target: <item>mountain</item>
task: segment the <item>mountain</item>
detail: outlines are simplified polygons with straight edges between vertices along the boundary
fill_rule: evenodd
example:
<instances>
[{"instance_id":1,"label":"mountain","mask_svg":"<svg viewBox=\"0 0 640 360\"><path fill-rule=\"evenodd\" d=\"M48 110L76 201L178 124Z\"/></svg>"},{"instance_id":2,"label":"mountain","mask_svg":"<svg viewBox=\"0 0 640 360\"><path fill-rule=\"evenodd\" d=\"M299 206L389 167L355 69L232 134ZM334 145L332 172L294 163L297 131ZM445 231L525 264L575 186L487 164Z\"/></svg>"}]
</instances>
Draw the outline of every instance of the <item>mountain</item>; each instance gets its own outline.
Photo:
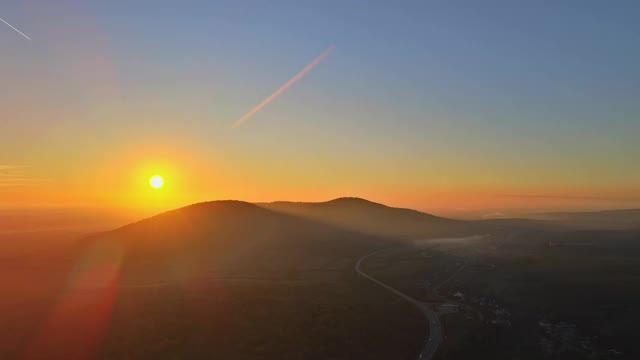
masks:
<instances>
[{"instance_id":1,"label":"mountain","mask_svg":"<svg viewBox=\"0 0 640 360\"><path fill-rule=\"evenodd\" d=\"M250 203L235 201L215 201L196 204L161 214L108 232L82 239L68 255L51 258L32 254L16 255L2 262L2 280L11 285L0 297L0 319L5 334L0 345L0 358L5 359L118 359L122 358L151 359L183 358L188 359L306 359L351 358L370 359L413 358L422 348L426 334L424 320L412 305L356 274L354 267L359 258L389 244L381 239L296 216L275 212Z\"/></svg>"},{"instance_id":2,"label":"mountain","mask_svg":"<svg viewBox=\"0 0 640 360\"><path fill-rule=\"evenodd\" d=\"M575 229L567 224L549 220L541 219L517 218L504 218L500 219L474 220L472 222L477 229L487 231L487 232L510 233L516 231L529 231L533 230L538 231L558 231Z\"/></svg>"},{"instance_id":3,"label":"mountain","mask_svg":"<svg viewBox=\"0 0 640 360\"><path fill-rule=\"evenodd\" d=\"M571 226L592 229L626 230L635 229L640 229L640 209L624 209L622 210L609 210L585 212L552 212L536 214L530 217L532 218L553 221L563 223Z\"/></svg>"},{"instance_id":4,"label":"mountain","mask_svg":"<svg viewBox=\"0 0 640 360\"><path fill-rule=\"evenodd\" d=\"M110 253L116 253L123 258L123 281L137 282L180 277L203 276L246 276L262 278L292 276L309 268L336 258L360 255L368 250L380 245L380 240L310 220L275 212L253 204L239 201L214 201L195 204L155 216L91 238L83 243L83 247Z\"/></svg>"},{"instance_id":5,"label":"mountain","mask_svg":"<svg viewBox=\"0 0 640 360\"><path fill-rule=\"evenodd\" d=\"M390 207L363 199L346 197L324 202L313 203L309 202L283 202L259 203L261 207L281 213L294 215L351 230L378 236L397 238L411 239L434 236L452 236L469 234L475 232L475 227L471 222L449 219L409 209Z\"/></svg>"},{"instance_id":6,"label":"mountain","mask_svg":"<svg viewBox=\"0 0 640 360\"><path fill-rule=\"evenodd\" d=\"M400 251L376 255L363 270L400 291L428 301L431 290L425 289L425 281L444 283L440 295L461 291L468 299L495 298L538 321L541 302L546 308L577 309L580 318L617 298L620 317L611 324L592 322L594 329L610 326L621 334L634 334L636 296L638 232L568 231L560 221L511 219L463 222L407 209L395 208L356 198L341 198L326 202L253 204L239 201L217 201L200 203L167 212L109 231L80 239L73 246L33 251L0 251L0 278L5 285L0 292L0 323L4 325L0 353L2 359L88 358L103 359L221 358L226 359L415 359L424 347L429 329L417 307L359 274L354 265L380 248L397 247ZM493 345L500 334L492 324L469 312L458 319L474 338ZM493 236L434 241L435 248L414 248L393 240L492 234ZM527 323L512 326L519 339L536 339L537 327ZM493 349L509 349L514 337L507 333ZM484 319L497 314L494 308L482 308ZM447 334L457 350L456 332ZM584 296L598 300L586 305ZM548 284L556 284L551 293Z\"/></svg>"}]
</instances>

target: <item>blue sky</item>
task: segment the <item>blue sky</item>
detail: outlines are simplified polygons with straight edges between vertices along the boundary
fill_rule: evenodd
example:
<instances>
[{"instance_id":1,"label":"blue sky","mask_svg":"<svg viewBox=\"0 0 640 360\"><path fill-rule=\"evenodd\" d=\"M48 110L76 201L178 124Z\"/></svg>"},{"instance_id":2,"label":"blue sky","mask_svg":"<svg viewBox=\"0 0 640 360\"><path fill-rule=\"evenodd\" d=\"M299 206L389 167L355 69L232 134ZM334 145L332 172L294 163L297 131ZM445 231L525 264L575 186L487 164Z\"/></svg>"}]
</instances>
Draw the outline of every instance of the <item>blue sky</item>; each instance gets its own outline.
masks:
<instances>
[{"instance_id":1,"label":"blue sky","mask_svg":"<svg viewBox=\"0 0 640 360\"><path fill-rule=\"evenodd\" d=\"M113 145L180 138L200 152L225 159L241 169L254 166L256 154L268 154L282 162L300 165L298 177L305 178L305 166L339 172L354 184L384 168L397 174L380 179L385 194L399 187L409 187L413 192L506 186L515 189L555 192L575 188L593 191L637 191L640 171L631 165L640 159L636 138L640 131L638 96L640 91L639 3L632 1L414 1L108 1L5 1L0 8L0 16L32 37L31 43L0 23L0 42L3 46L0 75L10 82L0 99L0 116L8 120L0 136L0 163L25 163L39 169L72 152L55 150L73 139L88 148L87 162L93 163ZM332 44L337 49L316 68L237 131L229 131L230 125ZM83 143L98 132L101 136L88 144Z\"/></svg>"}]
</instances>

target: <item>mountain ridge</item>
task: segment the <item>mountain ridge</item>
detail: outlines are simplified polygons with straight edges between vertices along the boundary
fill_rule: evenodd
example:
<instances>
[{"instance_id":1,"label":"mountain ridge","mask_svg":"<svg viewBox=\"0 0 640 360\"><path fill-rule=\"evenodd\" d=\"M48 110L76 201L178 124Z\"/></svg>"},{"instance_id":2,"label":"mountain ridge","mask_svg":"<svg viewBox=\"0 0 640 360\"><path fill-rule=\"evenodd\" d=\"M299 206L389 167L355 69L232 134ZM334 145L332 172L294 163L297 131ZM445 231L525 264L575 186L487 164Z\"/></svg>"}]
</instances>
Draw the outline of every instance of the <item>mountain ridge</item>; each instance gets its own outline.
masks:
<instances>
[{"instance_id":1,"label":"mountain ridge","mask_svg":"<svg viewBox=\"0 0 640 360\"><path fill-rule=\"evenodd\" d=\"M323 202L294 202L280 201L268 203L256 203L260 206L274 211L308 218L321 222L372 235L395 238L413 239L431 236L465 235L471 232L471 222L446 218L422 212L412 209L391 207L360 198L348 197L342 197Z\"/></svg>"}]
</instances>

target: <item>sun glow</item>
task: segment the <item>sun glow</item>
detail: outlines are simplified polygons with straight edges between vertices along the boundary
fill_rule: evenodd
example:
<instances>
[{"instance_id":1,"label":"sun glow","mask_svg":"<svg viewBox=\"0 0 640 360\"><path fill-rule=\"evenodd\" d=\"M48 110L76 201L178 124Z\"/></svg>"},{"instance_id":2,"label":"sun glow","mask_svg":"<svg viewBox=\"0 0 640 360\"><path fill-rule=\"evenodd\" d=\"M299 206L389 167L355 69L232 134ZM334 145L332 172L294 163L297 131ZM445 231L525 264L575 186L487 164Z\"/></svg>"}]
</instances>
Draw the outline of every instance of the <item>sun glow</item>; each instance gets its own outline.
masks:
<instances>
[{"instance_id":1,"label":"sun glow","mask_svg":"<svg viewBox=\"0 0 640 360\"><path fill-rule=\"evenodd\" d=\"M149 179L149 183L151 187L157 189L161 188L164 184L164 180L161 176L157 175L154 175Z\"/></svg>"}]
</instances>

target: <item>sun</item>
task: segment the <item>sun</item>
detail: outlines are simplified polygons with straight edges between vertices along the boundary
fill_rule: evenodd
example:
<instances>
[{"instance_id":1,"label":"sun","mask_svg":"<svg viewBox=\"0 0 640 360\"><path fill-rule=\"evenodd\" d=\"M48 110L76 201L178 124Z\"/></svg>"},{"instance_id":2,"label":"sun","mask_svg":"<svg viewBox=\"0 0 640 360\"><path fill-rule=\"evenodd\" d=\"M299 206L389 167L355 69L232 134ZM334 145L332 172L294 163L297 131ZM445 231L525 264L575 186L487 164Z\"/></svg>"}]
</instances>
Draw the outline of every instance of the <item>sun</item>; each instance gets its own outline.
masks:
<instances>
[{"instance_id":1,"label":"sun","mask_svg":"<svg viewBox=\"0 0 640 360\"><path fill-rule=\"evenodd\" d=\"M157 189L161 188L164 184L164 180L162 176L158 175L154 175L149 179L149 183L151 187Z\"/></svg>"}]
</instances>

